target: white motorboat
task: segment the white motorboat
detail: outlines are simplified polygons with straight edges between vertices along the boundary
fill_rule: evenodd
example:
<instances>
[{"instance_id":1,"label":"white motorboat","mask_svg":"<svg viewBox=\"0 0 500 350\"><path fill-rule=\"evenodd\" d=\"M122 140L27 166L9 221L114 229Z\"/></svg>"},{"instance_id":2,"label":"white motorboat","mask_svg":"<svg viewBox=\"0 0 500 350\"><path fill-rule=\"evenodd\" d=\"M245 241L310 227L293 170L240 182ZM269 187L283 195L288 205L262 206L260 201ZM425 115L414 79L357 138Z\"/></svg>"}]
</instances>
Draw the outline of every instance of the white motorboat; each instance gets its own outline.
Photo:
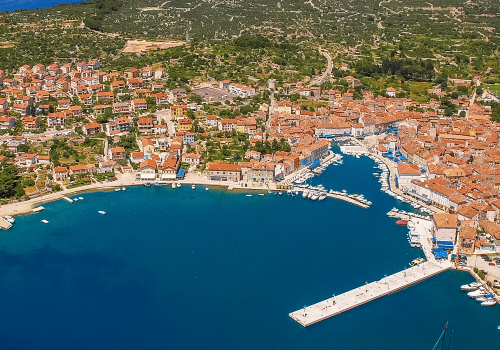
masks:
<instances>
[{"instance_id":1,"label":"white motorboat","mask_svg":"<svg viewBox=\"0 0 500 350\"><path fill-rule=\"evenodd\" d=\"M176 184L177 188L180 188L182 186L180 185L182 184L178 183Z\"/></svg>"},{"instance_id":2,"label":"white motorboat","mask_svg":"<svg viewBox=\"0 0 500 350\"><path fill-rule=\"evenodd\" d=\"M194 190L195 190L196 186L194 184L190 187Z\"/></svg>"},{"instance_id":3,"label":"white motorboat","mask_svg":"<svg viewBox=\"0 0 500 350\"><path fill-rule=\"evenodd\" d=\"M209 191L209 187L207 185L205 188L206 191Z\"/></svg>"},{"instance_id":4,"label":"white motorboat","mask_svg":"<svg viewBox=\"0 0 500 350\"><path fill-rule=\"evenodd\" d=\"M318 199L319 197L320 196L316 193L312 195L310 199L314 201Z\"/></svg>"},{"instance_id":5,"label":"white motorboat","mask_svg":"<svg viewBox=\"0 0 500 350\"><path fill-rule=\"evenodd\" d=\"M126 191L126 188L124 187L122 187L122 191Z\"/></svg>"},{"instance_id":6,"label":"white motorboat","mask_svg":"<svg viewBox=\"0 0 500 350\"><path fill-rule=\"evenodd\" d=\"M246 197L252 197L252 195L251 194L247 194Z\"/></svg>"},{"instance_id":7,"label":"white motorboat","mask_svg":"<svg viewBox=\"0 0 500 350\"><path fill-rule=\"evenodd\" d=\"M496 304L497 303L495 299L492 298L488 300L481 303L481 306L492 306Z\"/></svg>"},{"instance_id":8,"label":"white motorboat","mask_svg":"<svg viewBox=\"0 0 500 350\"><path fill-rule=\"evenodd\" d=\"M304 190L302 194L303 199L304 198L307 198L309 193L309 191L305 190Z\"/></svg>"},{"instance_id":9,"label":"white motorboat","mask_svg":"<svg viewBox=\"0 0 500 350\"><path fill-rule=\"evenodd\" d=\"M174 190L176 188L176 184L175 183L171 183L173 184L171 185Z\"/></svg>"},{"instance_id":10,"label":"white motorboat","mask_svg":"<svg viewBox=\"0 0 500 350\"><path fill-rule=\"evenodd\" d=\"M74 198L73 201L78 201L78 198Z\"/></svg>"},{"instance_id":11,"label":"white motorboat","mask_svg":"<svg viewBox=\"0 0 500 350\"><path fill-rule=\"evenodd\" d=\"M469 292L467 295L472 298L475 298L483 295L487 295L489 293L482 287L480 287L480 288L474 291Z\"/></svg>"},{"instance_id":12,"label":"white motorboat","mask_svg":"<svg viewBox=\"0 0 500 350\"><path fill-rule=\"evenodd\" d=\"M82 197L78 197L79 200L84 200L84 198Z\"/></svg>"},{"instance_id":13,"label":"white motorboat","mask_svg":"<svg viewBox=\"0 0 500 350\"><path fill-rule=\"evenodd\" d=\"M107 214L106 213L106 212L101 210L97 212L100 214L103 215Z\"/></svg>"},{"instance_id":14,"label":"white motorboat","mask_svg":"<svg viewBox=\"0 0 500 350\"><path fill-rule=\"evenodd\" d=\"M259 193L259 196L264 196L266 194L263 193Z\"/></svg>"},{"instance_id":15,"label":"white motorboat","mask_svg":"<svg viewBox=\"0 0 500 350\"><path fill-rule=\"evenodd\" d=\"M321 194L318 199L320 201L321 201L325 199L326 199L327 195L326 197L326 194Z\"/></svg>"},{"instance_id":16,"label":"white motorboat","mask_svg":"<svg viewBox=\"0 0 500 350\"><path fill-rule=\"evenodd\" d=\"M121 191L121 188L117 188L116 187L115 192ZM75 198L75 200L76 200L76 199Z\"/></svg>"},{"instance_id":17,"label":"white motorboat","mask_svg":"<svg viewBox=\"0 0 500 350\"><path fill-rule=\"evenodd\" d=\"M15 220L12 216L8 215L7 214L4 218L6 221L12 224L16 221Z\"/></svg>"},{"instance_id":18,"label":"white motorboat","mask_svg":"<svg viewBox=\"0 0 500 350\"><path fill-rule=\"evenodd\" d=\"M314 194L313 190L312 192L311 190L308 194L308 197L307 198L311 199Z\"/></svg>"},{"instance_id":19,"label":"white motorboat","mask_svg":"<svg viewBox=\"0 0 500 350\"><path fill-rule=\"evenodd\" d=\"M43 223L46 224L50 223L49 222L49 221L44 219L40 221Z\"/></svg>"},{"instance_id":20,"label":"white motorboat","mask_svg":"<svg viewBox=\"0 0 500 350\"><path fill-rule=\"evenodd\" d=\"M472 282L472 283L464 285L461 286L461 290L466 291L472 291L478 289L480 286L481 288L481 283L477 282Z\"/></svg>"}]
</instances>

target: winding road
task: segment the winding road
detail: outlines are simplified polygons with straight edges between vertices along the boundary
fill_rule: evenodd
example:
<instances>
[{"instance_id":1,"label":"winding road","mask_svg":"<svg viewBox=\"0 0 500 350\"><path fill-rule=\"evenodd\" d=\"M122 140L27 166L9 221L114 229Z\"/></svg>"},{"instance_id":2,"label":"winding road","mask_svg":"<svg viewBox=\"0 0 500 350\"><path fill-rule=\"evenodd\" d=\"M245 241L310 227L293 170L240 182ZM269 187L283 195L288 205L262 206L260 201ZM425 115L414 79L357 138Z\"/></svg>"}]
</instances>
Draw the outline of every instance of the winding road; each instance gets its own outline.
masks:
<instances>
[{"instance_id":1,"label":"winding road","mask_svg":"<svg viewBox=\"0 0 500 350\"><path fill-rule=\"evenodd\" d=\"M317 77L311 81L308 85L309 87L315 85L320 85L331 73L333 68L333 64L332 59L330 55L327 51L323 50L320 47L319 51L327 60L327 69L325 70L321 76Z\"/></svg>"}]
</instances>

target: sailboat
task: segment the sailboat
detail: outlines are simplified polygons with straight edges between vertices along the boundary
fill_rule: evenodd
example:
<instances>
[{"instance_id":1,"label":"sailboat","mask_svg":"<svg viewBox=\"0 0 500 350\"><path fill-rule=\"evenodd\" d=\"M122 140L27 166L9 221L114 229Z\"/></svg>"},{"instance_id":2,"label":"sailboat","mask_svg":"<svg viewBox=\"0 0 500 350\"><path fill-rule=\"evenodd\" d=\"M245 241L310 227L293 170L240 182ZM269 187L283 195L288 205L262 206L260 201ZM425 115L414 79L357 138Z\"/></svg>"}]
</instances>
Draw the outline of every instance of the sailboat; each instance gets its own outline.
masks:
<instances>
[{"instance_id":1,"label":"sailboat","mask_svg":"<svg viewBox=\"0 0 500 350\"><path fill-rule=\"evenodd\" d=\"M446 338L447 327L448 323L446 323L445 327L442 333L432 350L436 350L437 349L442 350L446 349L443 347L445 346ZM451 343L453 332L453 330L452 330L449 337L447 348L447 350L450 350ZM439 343L441 345L438 347Z\"/></svg>"}]
</instances>

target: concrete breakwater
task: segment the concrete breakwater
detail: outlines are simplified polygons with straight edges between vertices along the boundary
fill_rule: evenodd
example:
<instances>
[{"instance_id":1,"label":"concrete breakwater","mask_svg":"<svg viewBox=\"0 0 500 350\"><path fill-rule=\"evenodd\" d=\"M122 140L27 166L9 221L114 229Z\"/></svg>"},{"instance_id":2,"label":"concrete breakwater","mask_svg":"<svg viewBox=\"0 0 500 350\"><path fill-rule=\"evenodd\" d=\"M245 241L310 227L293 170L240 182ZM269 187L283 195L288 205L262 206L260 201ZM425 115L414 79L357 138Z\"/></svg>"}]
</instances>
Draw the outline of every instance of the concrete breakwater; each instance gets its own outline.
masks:
<instances>
[{"instance_id":1,"label":"concrete breakwater","mask_svg":"<svg viewBox=\"0 0 500 350\"><path fill-rule=\"evenodd\" d=\"M304 327L306 327L354 308L417 283L442 272L450 268L450 265L443 265L433 262L424 262L424 263L382 278L381 280L365 284L357 288L312 305L300 309L289 314L290 317Z\"/></svg>"}]
</instances>

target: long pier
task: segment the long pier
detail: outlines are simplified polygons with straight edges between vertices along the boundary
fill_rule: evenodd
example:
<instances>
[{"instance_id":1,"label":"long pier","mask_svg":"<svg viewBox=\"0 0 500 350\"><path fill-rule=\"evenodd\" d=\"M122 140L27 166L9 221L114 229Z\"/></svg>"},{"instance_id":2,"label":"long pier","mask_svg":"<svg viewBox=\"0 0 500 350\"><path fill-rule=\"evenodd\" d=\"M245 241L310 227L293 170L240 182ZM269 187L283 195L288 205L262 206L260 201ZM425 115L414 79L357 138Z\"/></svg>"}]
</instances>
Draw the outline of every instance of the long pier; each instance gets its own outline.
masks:
<instances>
[{"instance_id":1,"label":"long pier","mask_svg":"<svg viewBox=\"0 0 500 350\"><path fill-rule=\"evenodd\" d=\"M305 307L289 314L290 317L304 327L312 325L328 318L332 317L381 297L398 291L442 272L450 268L450 265L427 261L421 264L382 278L381 280L365 284L357 288L325 300L310 306Z\"/></svg>"}]
</instances>

